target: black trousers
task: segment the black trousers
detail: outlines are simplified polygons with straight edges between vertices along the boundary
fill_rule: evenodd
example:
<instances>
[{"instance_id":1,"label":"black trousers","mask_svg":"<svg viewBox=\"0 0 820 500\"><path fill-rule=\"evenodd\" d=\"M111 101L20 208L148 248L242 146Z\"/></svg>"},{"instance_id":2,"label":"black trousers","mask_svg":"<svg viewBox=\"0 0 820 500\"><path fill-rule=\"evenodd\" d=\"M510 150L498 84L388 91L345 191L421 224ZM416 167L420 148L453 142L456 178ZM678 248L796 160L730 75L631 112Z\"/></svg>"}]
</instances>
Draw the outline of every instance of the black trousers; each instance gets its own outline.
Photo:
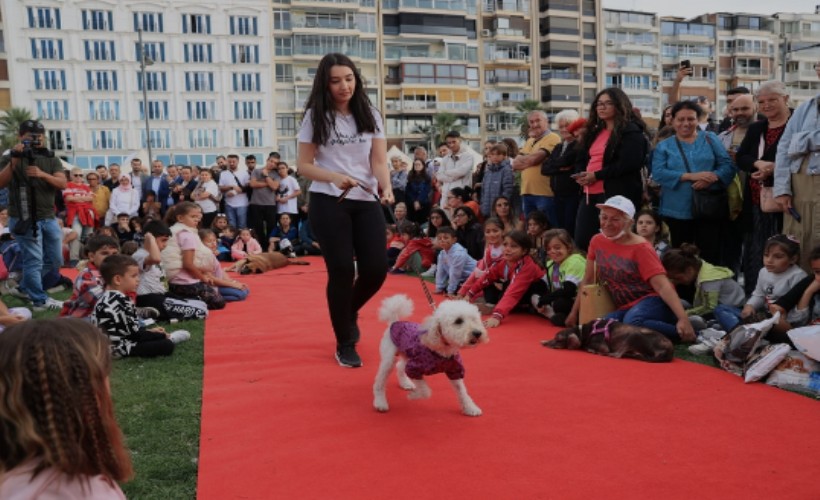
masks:
<instances>
[{"instance_id":1,"label":"black trousers","mask_svg":"<svg viewBox=\"0 0 820 500\"><path fill-rule=\"evenodd\" d=\"M160 321L167 321L169 318L165 305L165 294L145 294L136 296L136 307L151 307L157 309L161 315L157 319Z\"/></svg>"},{"instance_id":2,"label":"black trousers","mask_svg":"<svg viewBox=\"0 0 820 500\"><path fill-rule=\"evenodd\" d=\"M338 203L336 197L318 193L311 193L309 216L314 232L321 247L328 274L328 280L326 292L331 321L338 346L351 346L358 342L356 321L359 309L382 287L387 271L385 221L380 204L374 201L344 200Z\"/></svg>"},{"instance_id":3,"label":"black trousers","mask_svg":"<svg viewBox=\"0 0 820 500\"><path fill-rule=\"evenodd\" d=\"M593 236L599 232L600 226L599 218L600 210L595 205L606 201L606 194L596 194L588 196L583 195L579 203L574 234L576 246L586 252Z\"/></svg>"},{"instance_id":4,"label":"black trousers","mask_svg":"<svg viewBox=\"0 0 820 500\"><path fill-rule=\"evenodd\" d=\"M136 343L131 349L129 353L129 357L149 357L166 356L173 353L175 345L172 341L168 339L164 333L160 333L144 330L140 330L137 335Z\"/></svg>"},{"instance_id":5,"label":"black trousers","mask_svg":"<svg viewBox=\"0 0 820 500\"><path fill-rule=\"evenodd\" d=\"M249 204L248 219L249 227L253 229L256 234L256 237L265 252L269 246L269 236L272 230L276 227L277 221L277 209L276 205L261 205Z\"/></svg>"}]
</instances>

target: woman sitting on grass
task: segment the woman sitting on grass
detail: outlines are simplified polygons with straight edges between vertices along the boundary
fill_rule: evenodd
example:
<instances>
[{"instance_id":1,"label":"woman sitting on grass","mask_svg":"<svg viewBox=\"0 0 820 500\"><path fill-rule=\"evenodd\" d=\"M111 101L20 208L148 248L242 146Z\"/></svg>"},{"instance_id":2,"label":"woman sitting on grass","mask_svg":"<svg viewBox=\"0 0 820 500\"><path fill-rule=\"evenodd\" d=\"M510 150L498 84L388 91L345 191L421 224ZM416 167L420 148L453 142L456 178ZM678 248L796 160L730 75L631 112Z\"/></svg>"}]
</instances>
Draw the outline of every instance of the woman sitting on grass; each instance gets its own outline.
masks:
<instances>
[{"instance_id":1,"label":"woman sitting on grass","mask_svg":"<svg viewBox=\"0 0 820 500\"><path fill-rule=\"evenodd\" d=\"M34 320L12 326L0 335L0 424L0 498L71 498L126 499L117 482L128 481L133 475L132 465L120 430L115 419L109 381L111 370L111 357L108 338L89 323L82 320L61 318L52 320Z\"/></svg>"}]
</instances>

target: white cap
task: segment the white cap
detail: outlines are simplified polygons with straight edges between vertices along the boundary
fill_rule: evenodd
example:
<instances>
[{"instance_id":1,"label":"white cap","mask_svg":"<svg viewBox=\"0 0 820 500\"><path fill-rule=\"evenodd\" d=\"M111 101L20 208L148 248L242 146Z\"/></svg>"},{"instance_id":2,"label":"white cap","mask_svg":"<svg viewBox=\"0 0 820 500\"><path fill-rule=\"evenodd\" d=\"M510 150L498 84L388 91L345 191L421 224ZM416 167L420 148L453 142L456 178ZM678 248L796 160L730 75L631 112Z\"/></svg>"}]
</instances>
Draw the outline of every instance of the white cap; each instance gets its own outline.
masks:
<instances>
[{"instance_id":1,"label":"white cap","mask_svg":"<svg viewBox=\"0 0 820 500\"><path fill-rule=\"evenodd\" d=\"M596 208L609 207L618 210L626 214L631 219L633 219L635 214L635 208L633 203L627 198L619 194L608 199L603 203L596 204Z\"/></svg>"}]
</instances>

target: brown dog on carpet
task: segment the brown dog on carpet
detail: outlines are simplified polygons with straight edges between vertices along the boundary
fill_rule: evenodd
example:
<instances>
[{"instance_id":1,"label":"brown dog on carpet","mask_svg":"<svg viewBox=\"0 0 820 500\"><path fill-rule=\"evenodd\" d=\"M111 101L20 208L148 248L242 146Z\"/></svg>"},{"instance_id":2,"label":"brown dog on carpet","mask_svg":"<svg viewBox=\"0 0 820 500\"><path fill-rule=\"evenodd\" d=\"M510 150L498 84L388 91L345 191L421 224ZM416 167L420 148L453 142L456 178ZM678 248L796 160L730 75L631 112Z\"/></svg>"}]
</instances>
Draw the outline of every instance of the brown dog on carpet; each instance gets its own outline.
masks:
<instances>
[{"instance_id":1,"label":"brown dog on carpet","mask_svg":"<svg viewBox=\"0 0 820 500\"><path fill-rule=\"evenodd\" d=\"M243 275L252 274L260 274L272 270L281 268L290 265L310 265L310 263L305 261L295 259L291 259L279 252L264 252L260 254L251 255L234 263L228 270L238 272Z\"/></svg>"},{"instance_id":2,"label":"brown dog on carpet","mask_svg":"<svg viewBox=\"0 0 820 500\"><path fill-rule=\"evenodd\" d=\"M585 350L592 353L605 355L617 358L629 358L652 362L671 362L674 355L674 346L671 340L660 333L650 329L605 319L596 319L584 325L559 331L553 339L548 341L542 341L542 345L556 349Z\"/></svg>"}]
</instances>

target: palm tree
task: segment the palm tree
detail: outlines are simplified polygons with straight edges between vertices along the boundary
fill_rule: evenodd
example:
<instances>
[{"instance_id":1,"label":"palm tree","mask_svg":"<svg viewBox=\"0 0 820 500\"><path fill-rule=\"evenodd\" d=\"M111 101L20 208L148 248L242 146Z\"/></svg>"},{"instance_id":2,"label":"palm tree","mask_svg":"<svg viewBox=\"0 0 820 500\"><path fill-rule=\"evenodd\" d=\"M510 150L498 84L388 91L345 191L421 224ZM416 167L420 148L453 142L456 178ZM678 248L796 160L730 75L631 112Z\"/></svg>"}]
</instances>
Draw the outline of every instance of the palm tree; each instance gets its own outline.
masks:
<instances>
[{"instance_id":1,"label":"palm tree","mask_svg":"<svg viewBox=\"0 0 820 500\"><path fill-rule=\"evenodd\" d=\"M416 134L420 134L424 136L425 145L428 151L433 151L436 145L435 140L435 128L431 125L418 125L413 129L412 133Z\"/></svg>"},{"instance_id":2,"label":"palm tree","mask_svg":"<svg viewBox=\"0 0 820 500\"><path fill-rule=\"evenodd\" d=\"M435 151L437 146L445 141L445 137L448 132L453 131L461 132L464 127L457 115L447 112L441 112L433 116L433 123L429 125L424 125L416 126L411 133L424 135L424 139L428 146L428 151Z\"/></svg>"},{"instance_id":3,"label":"palm tree","mask_svg":"<svg viewBox=\"0 0 820 500\"><path fill-rule=\"evenodd\" d=\"M528 116L531 111L543 111L541 107L540 101L532 99L527 99L516 105L516 109L522 114L518 118L518 124L521 138L525 140L528 138L528 132L529 128L528 121Z\"/></svg>"},{"instance_id":4,"label":"palm tree","mask_svg":"<svg viewBox=\"0 0 820 500\"><path fill-rule=\"evenodd\" d=\"M12 107L5 111L0 118L0 150L4 151L17 144L19 135L19 125L26 121L34 119L32 114L28 109L16 107Z\"/></svg>"}]
</instances>

